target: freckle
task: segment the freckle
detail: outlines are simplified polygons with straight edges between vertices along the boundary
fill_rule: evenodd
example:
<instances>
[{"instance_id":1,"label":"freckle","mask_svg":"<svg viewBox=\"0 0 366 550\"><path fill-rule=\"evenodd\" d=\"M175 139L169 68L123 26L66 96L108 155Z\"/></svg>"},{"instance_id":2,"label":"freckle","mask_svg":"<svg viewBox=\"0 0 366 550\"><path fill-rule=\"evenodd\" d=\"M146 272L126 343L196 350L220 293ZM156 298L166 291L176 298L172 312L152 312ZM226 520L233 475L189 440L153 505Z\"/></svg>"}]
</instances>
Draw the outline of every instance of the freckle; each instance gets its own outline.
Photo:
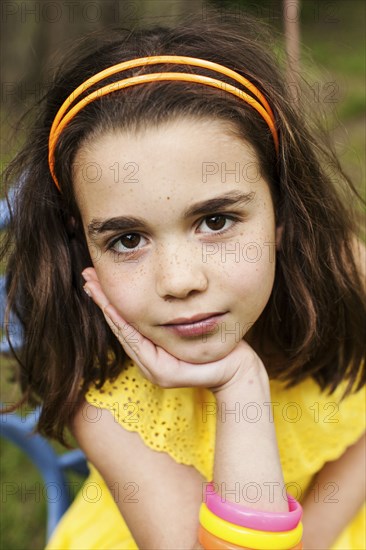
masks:
<instances>
[{"instance_id":1,"label":"freckle","mask_svg":"<svg viewBox=\"0 0 366 550\"><path fill-rule=\"evenodd\" d=\"M168 195L167 200L170 200L170 197Z\"/></svg>"}]
</instances>

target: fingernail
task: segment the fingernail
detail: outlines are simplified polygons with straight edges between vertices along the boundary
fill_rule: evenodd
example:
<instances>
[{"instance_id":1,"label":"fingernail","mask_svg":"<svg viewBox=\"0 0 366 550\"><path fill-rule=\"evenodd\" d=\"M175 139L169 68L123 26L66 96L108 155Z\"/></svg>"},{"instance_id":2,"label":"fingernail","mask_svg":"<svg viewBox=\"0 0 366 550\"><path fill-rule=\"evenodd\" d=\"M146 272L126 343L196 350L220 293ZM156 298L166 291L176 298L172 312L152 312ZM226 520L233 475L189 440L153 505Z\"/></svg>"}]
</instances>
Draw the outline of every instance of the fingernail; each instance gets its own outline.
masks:
<instances>
[{"instance_id":1,"label":"fingernail","mask_svg":"<svg viewBox=\"0 0 366 550\"><path fill-rule=\"evenodd\" d=\"M87 288L85 284L83 287L83 289L89 297L92 297L92 294L88 287Z\"/></svg>"},{"instance_id":2,"label":"fingernail","mask_svg":"<svg viewBox=\"0 0 366 550\"><path fill-rule=\"evenodd\" d=\"M91 277L89 273L84 271L81 273L82 277L86 280L84 281L90 281L91 279Z\"/></svg>"}]
</instances>

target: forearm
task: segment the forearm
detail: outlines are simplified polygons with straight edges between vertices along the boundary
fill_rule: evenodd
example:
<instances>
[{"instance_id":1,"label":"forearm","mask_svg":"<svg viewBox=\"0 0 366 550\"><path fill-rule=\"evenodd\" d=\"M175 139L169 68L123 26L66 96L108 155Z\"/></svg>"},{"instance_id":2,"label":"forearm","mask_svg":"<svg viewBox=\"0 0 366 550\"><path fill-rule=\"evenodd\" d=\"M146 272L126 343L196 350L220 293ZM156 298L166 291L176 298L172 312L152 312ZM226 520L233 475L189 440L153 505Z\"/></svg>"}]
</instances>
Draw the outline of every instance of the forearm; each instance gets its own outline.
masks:
<instances>
[{"instance_id":1,"label":"forearm","mask_svg":"<svg viewBox=\"0 0 366 550\"><path fill-rule=\"evenodd\" d=\"M254 370L226 389L216 393L217 404L216 425L216 443L215 450L213 482L217 484L216 488L223 498L254 509L276 512L288 511L288 508L273 419L268 405L271 400L268 377L261 372Z\"/></svg>"},{"instance_id":2,"label":"forearm","mask_svg":"<svg viewBox=\"0 0 366 550\"><path fill-rule=\"evenodd\" d=\"M317 475L303 503L303 518L304 532L303 536L304 550L314 550L329 549L343 530L357 513L365 500L365 473L366 469L365 450L365 434L355 444L348 448L338 460L327 463Z\"/></svg>"}]
</instances>

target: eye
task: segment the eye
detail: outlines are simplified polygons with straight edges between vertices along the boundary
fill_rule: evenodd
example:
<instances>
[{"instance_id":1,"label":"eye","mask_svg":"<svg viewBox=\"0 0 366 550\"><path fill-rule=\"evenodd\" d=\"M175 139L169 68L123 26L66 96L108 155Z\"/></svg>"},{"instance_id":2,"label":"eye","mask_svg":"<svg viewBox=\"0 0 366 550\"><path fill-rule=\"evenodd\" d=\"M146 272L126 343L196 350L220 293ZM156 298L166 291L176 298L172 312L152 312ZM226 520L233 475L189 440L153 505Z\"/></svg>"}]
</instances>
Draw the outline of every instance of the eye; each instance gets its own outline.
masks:
<instances>
[{"instance_id":1,"label":"eye","mask_svg":"<svg viewBox=\"0 0 366 550\"><path fill-rule=\"evenodd\" d=\"M233 216L226 215L222 214L212 214L214 215L207 216L201 221L200 227L204 222L215 234L219 234L229 230L236 224L238 220ZM229 225L225 227L228 221ZM209 231L205 233L210 233Z\"/></svg>"},{"instance_id":2,"label":"eye","mask_svg":"<svg viewBox=\"0 0 366 550\"><path fill-rule=\"evenodd\" d=\"M108 245L107 250L116 256L120 257L124 256L125 257L130 256L137 252L141 247L137 248L141 241L144 237L138 233L128 233L130 234L125 234L115 239Z\"/></svg>"},{"instance_id":3,"label":"eye","mask_svg":"<svg viewBox=\"0 0 366 550\"><path fill-rule=\"evenodd\" d=\"M119 259L125 260L123 259L131 258L143 248L143 244L141 245L141 239L147 240L141 234L133 232L122 235L111 241L111 242L107 247L107 251ZM214 235L222 234L232 229L240 219L232 215L220 214L219 213L204 217L201 221L199 227L205 222L211 231L203 231L203 233Z\"/></svg>"}]
</instances>

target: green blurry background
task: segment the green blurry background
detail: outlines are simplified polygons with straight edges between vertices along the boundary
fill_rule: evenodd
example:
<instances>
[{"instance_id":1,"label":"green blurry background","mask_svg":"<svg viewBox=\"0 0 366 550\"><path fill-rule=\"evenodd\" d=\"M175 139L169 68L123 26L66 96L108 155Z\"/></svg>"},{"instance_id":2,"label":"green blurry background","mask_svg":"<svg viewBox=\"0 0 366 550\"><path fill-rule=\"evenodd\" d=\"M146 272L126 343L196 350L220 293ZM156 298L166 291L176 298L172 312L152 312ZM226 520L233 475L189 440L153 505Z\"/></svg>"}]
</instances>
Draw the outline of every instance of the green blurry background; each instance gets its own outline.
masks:
<instances>
[{"instance_id":1,"label":"green blurry background","mask_svg":"<svg viewBox=\"0 0 366 550\"><path fill-rule=\"evenodd\" d=\"M26 128L16 124L20 116L38 99L47 87L52 70L63 51L80 35L109 26L132 26L156 22L174 23L188 12L202 18L209 7L234 13L240 18L248 12L262 18L281 33L284 26L281 0L251 1L145 0L131 2L127 0L61 1L29 1L2 2L1 23L2 46L1 51L2 73L1 102L1 164L3 169L21 145ZM334 1L301 0L300 7L301 72L310 84L314 110L324 110L328 128L334 140L342 165L365 199L365 174L365 4L363 0ZM25 456L10 443L1 440L1 519L0 548L10 550L40 549L44 547L45 533L46 501L42 493L41 478ZM10 358L0 357L0 398L3 402L15 401L19 391L10 381L12 371ZM69 477L76 489L81 483L76 475ZM283 48L285 42L279 37L279 49ZM62 452L61 446L55 444L55 448Z\"/></svg>"}]
</instances>

